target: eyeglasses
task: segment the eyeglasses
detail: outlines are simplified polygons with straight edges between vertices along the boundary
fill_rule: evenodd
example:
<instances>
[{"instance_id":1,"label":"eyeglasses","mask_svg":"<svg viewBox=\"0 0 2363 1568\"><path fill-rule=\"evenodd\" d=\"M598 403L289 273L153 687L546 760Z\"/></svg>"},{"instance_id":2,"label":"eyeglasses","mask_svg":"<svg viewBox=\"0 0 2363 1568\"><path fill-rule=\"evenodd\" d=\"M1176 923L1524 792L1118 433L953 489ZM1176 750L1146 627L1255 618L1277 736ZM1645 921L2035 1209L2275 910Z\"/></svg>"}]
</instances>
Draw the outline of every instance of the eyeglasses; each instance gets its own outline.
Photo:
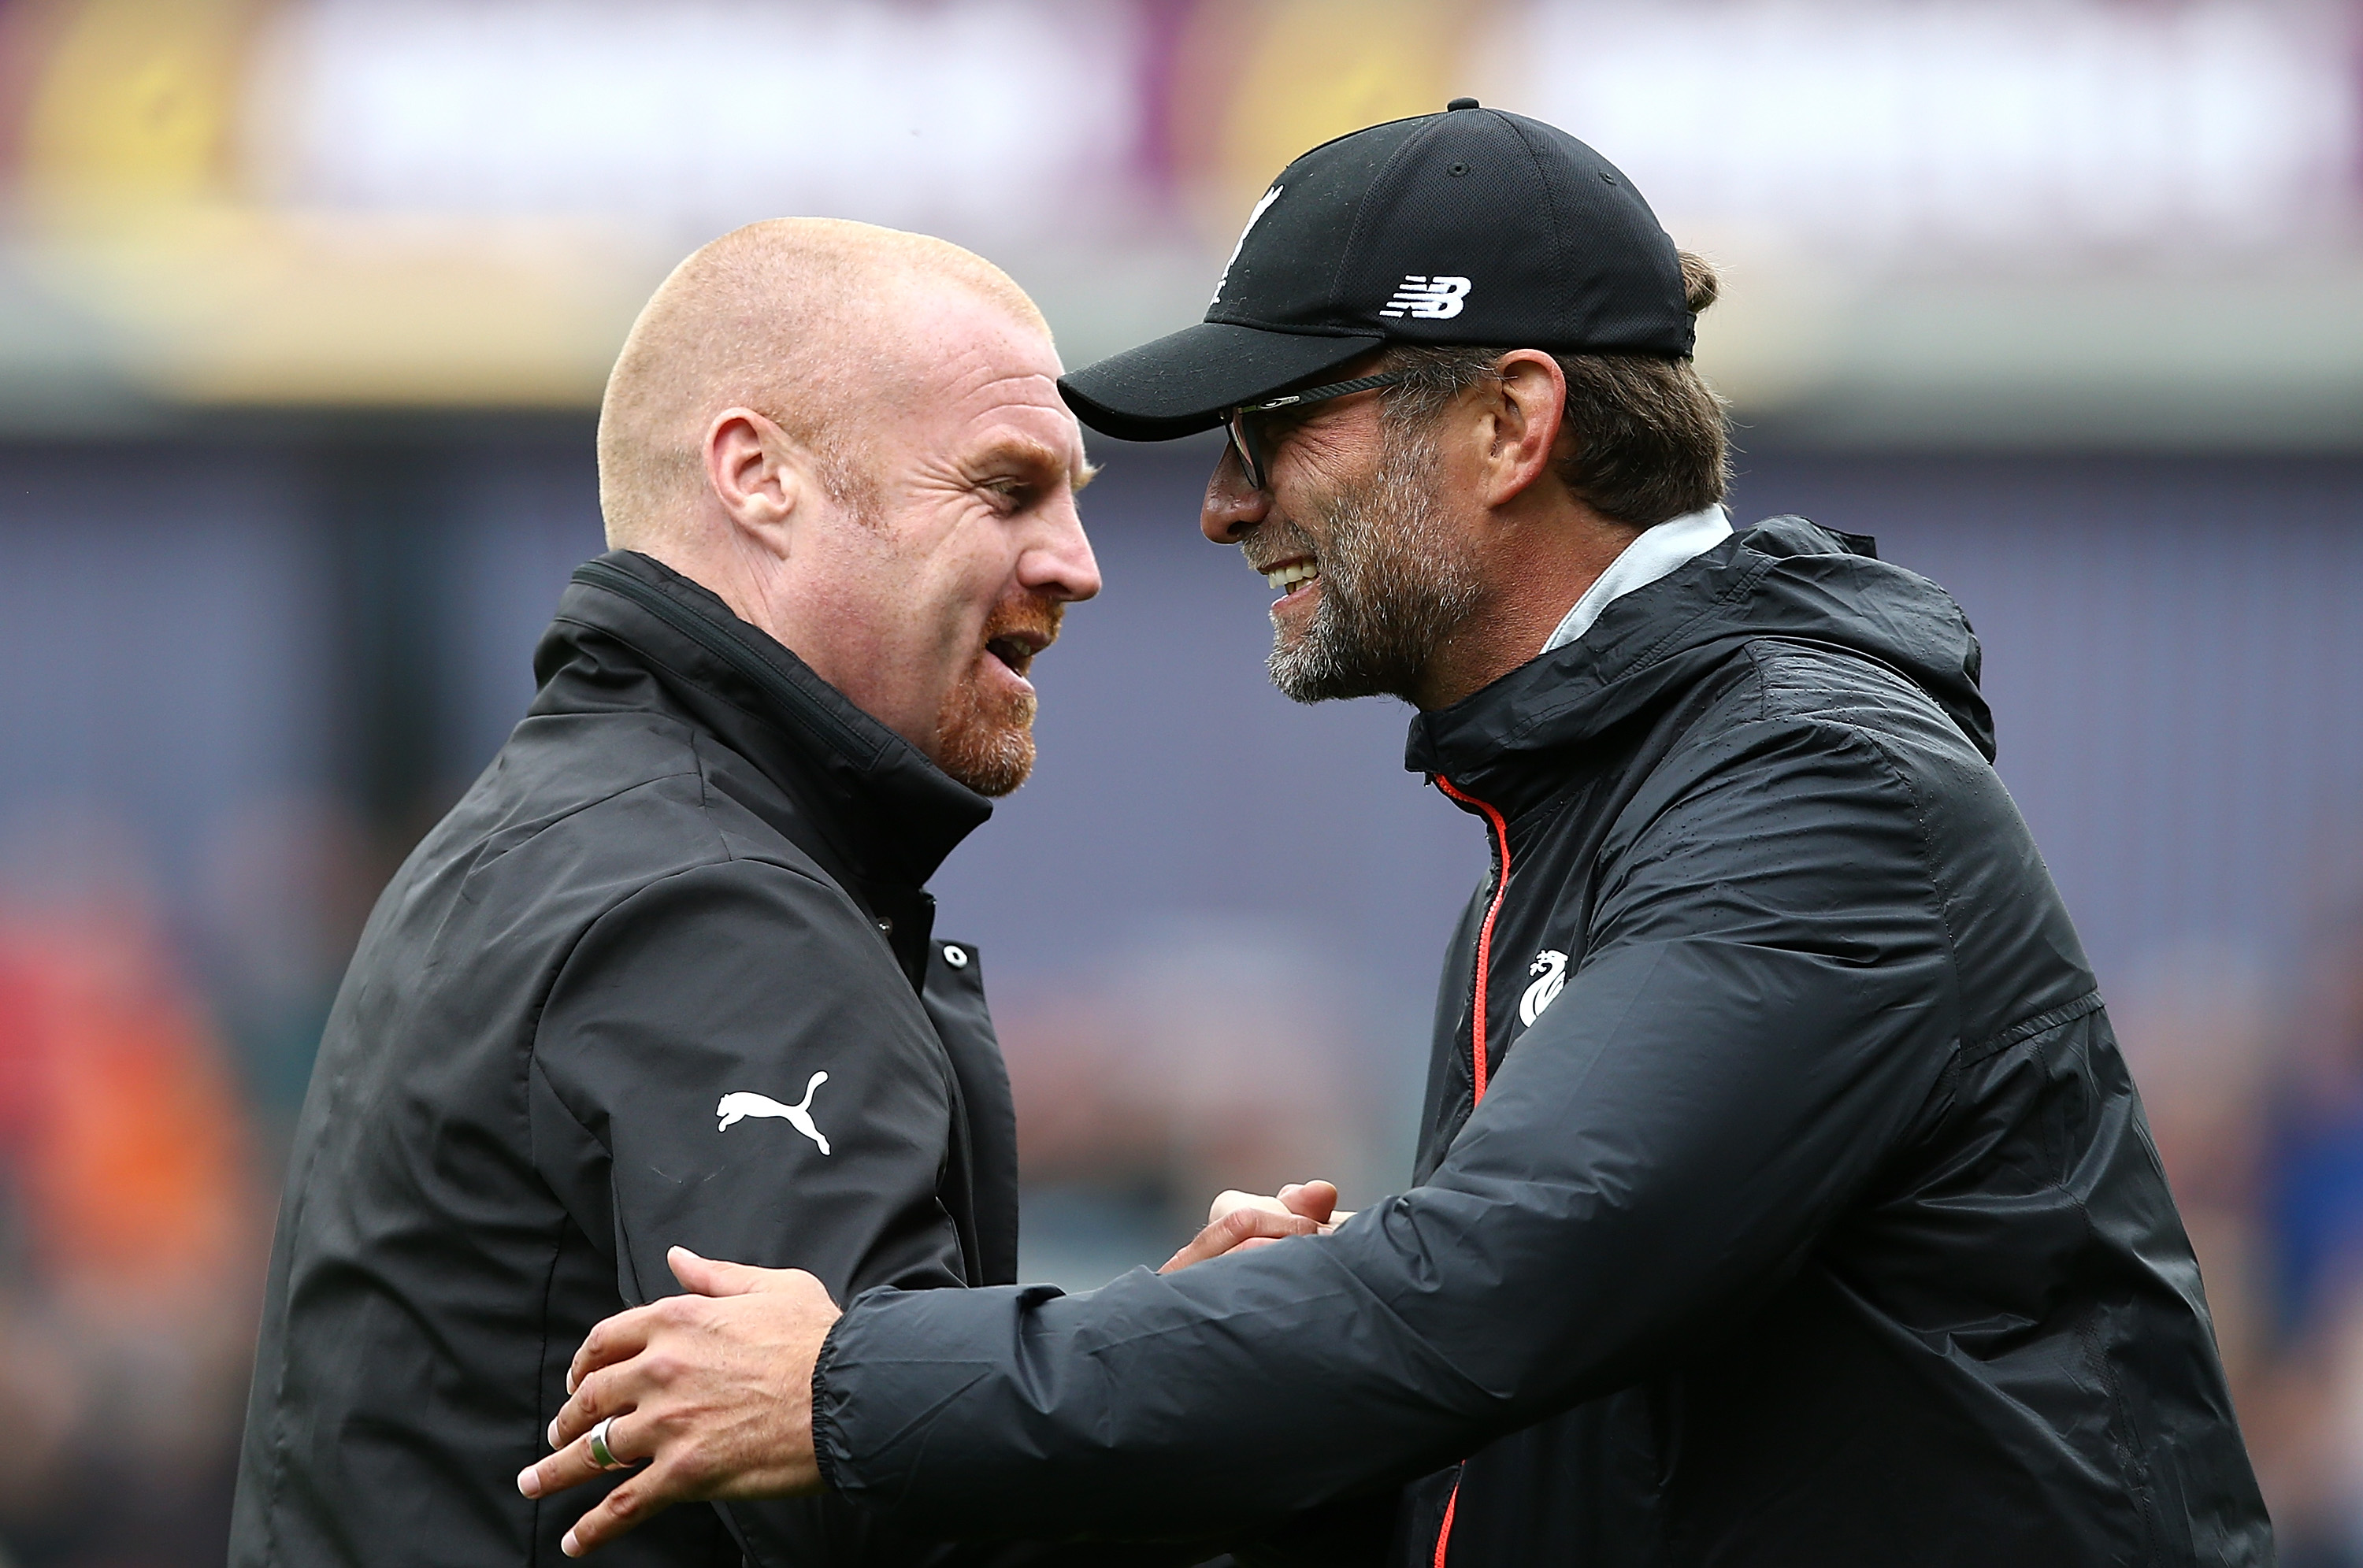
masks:
<instances>
[{"instance_id":1,"label":"eyeglasses","mask_svg":"<svg viewBox=\"0 0 2363 1568\"><path fill-rule=\"evenodd\" d=\"M1231 447L1237 453L1245 477L1251 487L1260 490L1267 487L1271 443L1259 428L1259 416L1276 411L1329 400L1403 381L1402 374L1378 374L1313 388L1232 408L1225 414L1225 424Z\"/></svg>"}]
</instances>

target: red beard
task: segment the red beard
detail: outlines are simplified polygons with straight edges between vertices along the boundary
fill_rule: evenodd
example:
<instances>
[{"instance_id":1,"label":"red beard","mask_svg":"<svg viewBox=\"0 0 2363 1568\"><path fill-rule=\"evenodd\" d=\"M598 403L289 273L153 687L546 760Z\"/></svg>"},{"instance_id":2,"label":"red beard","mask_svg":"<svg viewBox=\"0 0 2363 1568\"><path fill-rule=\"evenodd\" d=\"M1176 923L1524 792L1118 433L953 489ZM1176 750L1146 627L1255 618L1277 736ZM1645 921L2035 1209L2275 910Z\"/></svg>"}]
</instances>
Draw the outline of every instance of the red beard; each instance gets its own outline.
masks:
<instances>
[{"instance_id":1,"label":"red beard","mask_svg":"<svg viewBox=\"0 0 2363 1568\"><path fill-rule=\"evenodd\" d=\"M1003 797L1022 785L1029 775L1037 754L1031 729L1037 704L1033 694L987 690L973 663L947 694L937 720L937 761L953 778L988 797ZM1046 646L1058 635L1063 610L1061 602L1031 597L997 605L984 627L980 660L997 657L991 646L1003 639L1024 636L1028 642L1004 647L1015 656L1003 660L1023 676L1030 664L1032 645Z\"/></svg>"}]
</instances>

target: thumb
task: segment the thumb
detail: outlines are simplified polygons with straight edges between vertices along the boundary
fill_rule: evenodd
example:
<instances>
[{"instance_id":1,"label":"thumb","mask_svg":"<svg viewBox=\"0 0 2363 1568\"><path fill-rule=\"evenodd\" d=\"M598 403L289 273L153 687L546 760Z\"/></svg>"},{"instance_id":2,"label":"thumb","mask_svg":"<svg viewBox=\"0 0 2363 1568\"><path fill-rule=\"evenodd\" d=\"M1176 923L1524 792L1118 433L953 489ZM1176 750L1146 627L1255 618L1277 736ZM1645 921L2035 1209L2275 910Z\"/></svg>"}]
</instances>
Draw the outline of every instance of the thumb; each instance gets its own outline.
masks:
<instances>
[{"instance_id":1,"label":"thumb","mask_svg":"<svg viewBox=\"0 0 2363 1568\"><path fill-rule=\"evenodd\" d=\"M675 1245L668 1251L668 1264L676 1278L688 1292L709 1297L732 1297L778 1287L773 1276L792 1271L772 1271L725 1261L708 1260L684 1247Z\"/></svg>"},{"instance_id":2,"label":"thumb","mask_svg":"<svg viewBox=\"0 0 2363 1568\"><path fill-rule=\"evenodd\" d=\"M1289 1211L1325 1223L1330 1220L1338 1198L1338 1190L1334 1184L1325 1180L1316 1180L1302 1184L1293 1184L1281 1189L1278 1197Z\"/></svg>"}]
</instances>

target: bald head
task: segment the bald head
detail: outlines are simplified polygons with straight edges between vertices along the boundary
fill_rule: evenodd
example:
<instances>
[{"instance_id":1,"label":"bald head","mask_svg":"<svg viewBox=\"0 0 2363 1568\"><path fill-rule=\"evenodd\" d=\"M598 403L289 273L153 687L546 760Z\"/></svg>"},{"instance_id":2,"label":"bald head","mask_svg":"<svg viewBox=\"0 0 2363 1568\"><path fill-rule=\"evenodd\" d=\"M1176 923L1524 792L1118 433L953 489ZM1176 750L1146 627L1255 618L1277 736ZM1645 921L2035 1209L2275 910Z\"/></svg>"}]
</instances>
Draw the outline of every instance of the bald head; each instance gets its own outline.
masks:
<instances>
[{"instance_id":1,"label":"bald head","mask_svg":"<svg viewBox=\"0 0 2363 1568\"><path fill-rule=\"evenodd\" d=\"M1048 326L1031 300L1002 271L970 251L935 237L831 218L784 218L749 225L708 243L675 268L641 313L609 378L597 434L601 500L609 546L670 556L694 543L706 477L704 446L709 425L724 410L739 406L764 414L808 452L818 479L838 502L861 511L870 481L859 458L885 392L908 381L930 350L908 324L928 314L915 305L949 291L967 293L1048 339Z\"/></svg>"}]
</instances>

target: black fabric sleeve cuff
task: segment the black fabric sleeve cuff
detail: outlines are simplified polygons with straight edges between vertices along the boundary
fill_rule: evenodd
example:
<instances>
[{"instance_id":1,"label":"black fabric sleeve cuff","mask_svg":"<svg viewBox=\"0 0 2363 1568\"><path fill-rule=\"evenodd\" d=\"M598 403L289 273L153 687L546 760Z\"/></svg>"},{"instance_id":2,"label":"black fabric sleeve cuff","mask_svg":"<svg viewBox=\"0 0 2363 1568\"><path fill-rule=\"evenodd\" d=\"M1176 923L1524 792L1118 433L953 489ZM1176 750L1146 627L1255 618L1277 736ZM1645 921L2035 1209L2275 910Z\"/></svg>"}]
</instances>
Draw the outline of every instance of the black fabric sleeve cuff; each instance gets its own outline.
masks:
<instances>
[{"instance_id":1,"label":"black fabric sleeve cuff","mask_svg":"<svg viewBox=\"0 0 2363 1568\"><path fill-rule=\"evenodd\" d=\"M844 1442L828 1399L827 1375L837 1351L837 1328L845 1321L843 1315L832 1325L815 1361L810 1386L810 1426L815 1462L826 1491L841 1495L838 1452Z\"/></svg>"}]
</instances>

